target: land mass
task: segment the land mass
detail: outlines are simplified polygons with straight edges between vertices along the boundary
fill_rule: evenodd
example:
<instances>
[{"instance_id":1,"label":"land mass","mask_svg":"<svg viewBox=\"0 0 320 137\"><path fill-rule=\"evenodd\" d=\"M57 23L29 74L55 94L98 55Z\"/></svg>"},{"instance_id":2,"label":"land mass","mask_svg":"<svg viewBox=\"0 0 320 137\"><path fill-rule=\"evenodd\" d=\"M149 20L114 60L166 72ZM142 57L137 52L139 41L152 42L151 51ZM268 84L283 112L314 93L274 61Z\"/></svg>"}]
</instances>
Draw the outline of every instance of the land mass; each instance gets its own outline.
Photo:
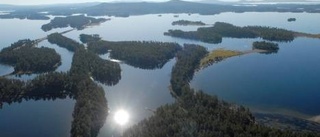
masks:
<instances>
[{"instance_id":1,"label":"land mass","mask_svg":"<svg viewBox=\"0 0 320 137\"><path fill-rule=\"evenodd\" d=\"M300 13L304 12L313 13L319 13L320 11L318 9L319 5L313 5L303 4L299 5L295 4L283 4L279 5L273 4L264 4L252 6L242 5L215 4L202 3L182 1L180 0L170 0L172 1L154 3L156 2L133 2L111 3L99 3L91 5L85 6L74 6L76 5L62 6L56 5L39 8L38 6L33 6L21 8L15 8L14 6L10 7L15 11L9 13L8 15L3 16L3 18L12 18L16 17L20 18L35 17L32 19L48 19L47 15L60 15L69 16L73 14L86 14L89 16L114 16L127 17L133 15L157 14L172 13L176 14L183 13L196 13L204 15L209 15L218 14L224 12L235 12L239 13L246 12L289 12ZM46 13L41 14L39 13L46 11Z\"/></svg>"},{"instance_id":2,"label":"land mass","mask_svg":"<svg viewBox=\"0 0 320 137\"><path fill-rule=\"evenodd\" d=\"M40 28L44 31L49 31L56 28L65 28L70 26L71 28L75 28L79 30L81 30L88 26L89 26L102 23L108 20L109 19L102 18L98 18L98 19L90 17L87 17L83 15L77 15L79 16L74 16L60 17L56 17L47 24L44 25Z\"/></svg>"},{"instance_id":3,"label":"land mass","mask_svg":"<svg viewBox=\"0 0 320 137\"><path fill-rule=\"evenodd\" d=\"M0 63L6 64L14 67L14 72L11 74L22 74L41 73L55 70L61 63L61 58L59 54L53 49L45 47L37 48L39 47L34 47L35 43L36 42L28 39L24 39L26 40L20 40L12 44L8 47L1 50L0 55Z\"/></svg>"},{"instance_id":4,"label":"land mass","mask_svg":"<svg viewBox=\"0 0 320 137\"><path fill-rule=\"evenodd\" d=\"M206 24L200 21L193 21L183 20L180 20L172 22L172 25L176 25L187 26L191 25L189 26L202 26L206 25Z\"/></svg>"},{"instance_id":5,"label":"land mass","mask_svg":"<svg viewBox=\"0 0 320 137\"><path fill-rule=\"evenodd\" d=\"M110 52L110 57L114 59L120 60L132 66L144 69L151 69L162 68L168 61L174 57L177 51L181 50L181 46L176 43L163 42L139 41L120 41L116 42L101 40L95 35L87 35L83 34L79 36L82 41L87 42L88 50L98 54L105 54Z\"/></svg>"}]
</instances>

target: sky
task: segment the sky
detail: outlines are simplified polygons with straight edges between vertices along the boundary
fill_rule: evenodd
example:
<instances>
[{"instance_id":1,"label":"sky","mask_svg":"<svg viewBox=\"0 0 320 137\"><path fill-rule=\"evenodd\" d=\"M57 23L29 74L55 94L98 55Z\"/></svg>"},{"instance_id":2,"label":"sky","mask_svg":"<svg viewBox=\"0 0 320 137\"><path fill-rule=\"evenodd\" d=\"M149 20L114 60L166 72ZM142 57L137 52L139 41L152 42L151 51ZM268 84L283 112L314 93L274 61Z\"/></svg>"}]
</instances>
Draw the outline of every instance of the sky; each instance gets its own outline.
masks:
<instances>
[{"instance_id":1,"label":"sky","mask_svg":"<svg viewBox=\"0 0 320 137\"><path fill-rule=\"evenodd\" d=\"M71 3L75 3L94 2L113 2L128 1L135 2L144 1L142 0L0 0L0 4L4 4L23 5L33 5L50 4L54 4ZM229 2L235 2L239 1L250 2L276 2L283 1L302 2L320 2L320 0L205 0L203 1L210 2L218 1ZM169 0L143 0L145 1L160 2L167 1ZM188 1L202 1L200 0L185 0Z\"/></svg>"}]
</instances>

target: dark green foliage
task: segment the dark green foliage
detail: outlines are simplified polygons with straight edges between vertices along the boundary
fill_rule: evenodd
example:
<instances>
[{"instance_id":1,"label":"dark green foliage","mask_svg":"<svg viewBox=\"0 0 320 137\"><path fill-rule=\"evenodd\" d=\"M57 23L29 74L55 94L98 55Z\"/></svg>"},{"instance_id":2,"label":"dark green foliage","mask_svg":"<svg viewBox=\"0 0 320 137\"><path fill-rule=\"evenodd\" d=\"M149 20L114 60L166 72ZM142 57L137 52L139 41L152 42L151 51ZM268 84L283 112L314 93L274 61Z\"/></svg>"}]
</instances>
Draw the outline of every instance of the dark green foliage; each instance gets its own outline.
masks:
<instances>
[{"instance_id":1,"label":"dark green foliage","mask_svg":"<svg viewBox=\"0 0 320 137\"><path fill-rule=\"evenodd\" d=\"M111 42L109 41L98 41L96 42L92 42L88 43L88 50L92 51L99 54L107 53L109 49L110 51L110 57L116 59L123 61L128 64L138 68L147 69L162 68L166 62L167 62L175 56L176 52L180 50L181 48L179 44L175 43L162 42L130 41Z\"/></svg>"},{"instance_id":2,"label":"dark green foliage","mask_svg":"<svg viewBox=\"0 0 320 137\"><path fill-rule=\"evenodd\" d=\"M84 48L84 46L77 42L73 40L63 36L63 35L58 33L55 33L51 34L47 36L48 40L51 44L56 44L61 47L65 48L70 51L71 51L75 52L74 51L79 48Z\"/></svg>"},{"instance_id":3,"label":"dark green foliage","mask_svg":"<svg viewBox=\"0 0 320 137\"><path fill-rule=\"evenodd\" d=\"M50 18L48 16L40 14L41 13L34 12L30 11L32 12L25 11L21 12L23 11L18 11L14 12L10 12L9 14L0 15L0 19L12 19L16 18L21 19L38 20L49 20Z\"/></svg>"},{"instance_id":4,"label":"dark green foliage","mask_svg":"<svg viewBox=\"0 0 320 137\"><path fill-rule=\"evenodd\" d=\"M272 52L277 53L277 52L279 49L279 47L277 43L273 43L264 41L258 42L259 41L255 42L254 42L252 47L254 51L255 49L262 50L266 50L268 52Z\"/></svg>"},{"instance_id":5,"label":"dark green foliage","mask_svg":"<svg viewBox=\"0 0 320 137\"><path fill-rule=\"evenodd\" d=\"M249 26L244 28L251 30L256 33L257 33L258 36L266 40L282 42L288 42L293 41L295 37L294 36L294 32L292 31L287 30L278 28L267 27L257 26Z\"/></svg>"},{"instance_id":6,"label":"dark green foliage","mask_svg":"<svg viewBox=\"0 0 320 137\"><path fill-rule=\"evenodd\" d=\"M240 38L254 38L258 37L258 35L249 29L232 25L232 24L221 22L216 22L213 27L204 28L204 27L198 29L198 32L202 33L203 31L204 33L206 29L207 31L207 33L216 33L222 36L223 37Z\"/></svg>"},{"instance_id":7,"label":"dark green foliage","mask_svg":"<svg viewBox=\"0 0 320 137\"><path fill-rule=\"evenodd\" d=\"M179 25L186 26L191 25L202 26L206 25L206 24L200 21L193 21L183 20L180 20L172 22L172 25Z\"/></svg>"},{"instance_id":8,"label":"dark green foliage","mask_svg":"<svg viewBox=\"0 0 320 137\"><path fill-rule=\"evenodd\" d=\"M318 137L320 134L307 132L294 132L287 130L282 130L266 127L256 124L255 119L248 109L243 107L230 104L223 101L219 101L216 97L207 95L199 91L195 91L188 89L183 90L184 93L178 101L173 104L159 107L151 117L141 122L125 131L124 137L200 137Z\"/></svg>"},{"instance_id":9,"label":"dark green foliage","mask_svg":"<svg viewBox=\"0 0 320 137\"><path fill-rule=\"evenodd\" d=\"M92 24L96 24L101 23L106 21L106 19L102 18L96 19L91 17L87 17L83 15L78 15L80 16L76 16L60 17L56 17L47 24L44 25L40 28L44 31L49 31L52 29L59 28L63 28L68 27L75 28L79 30L83 29L88 25Z\"/></svg>"},{"instance_id":10,"label":"dark green foliage","mask_svg":"<svg viewBox=\"0 0 320 137\"><path fill-rule=\"evenodd\" d=\"M71 137L94 137L98 136L99 131L102 126L104 125L108 112L107 101L105 97L104 90L87 77L83 77L77 84L76 90L77 92L76 99L76 103L74 108L72 126L71 133Z\"/></svg>"},{"instance_id":11,"label":"dark green foliage","mask_svg":"<svg viewBox=\"0 0 320 137\"><path fill-rule=\"evenodd\" d=\"M190 80L192 80L195 70L199 67L200 63L200 61L208 52L204 47L196 45L193 45L185 44L183 50L177 53L177 61L175 65L172 70L171 79L171 81L170 79L172 91L176 94L174 95L180 96L185 88L188 88Z\"/></svg>"},{"instance_id":12,"label":"dark green foliage","mask_svg":"<svg viewBox=\"0 0 320 137\"><path fill-rule=\"evenodd\" d=\"M288 22L292 22L296 21L296 18L288 18L287 20Z\"/></svg>"},{"instance_id":13,"label":"dark green foliage","mask_svg":"<svg viewBox=\"0 0 320 137\"><path fill-rule=\"evenodd\" d=\"M217 44L222 42L222 36L216 33L212 33L211 31L204 29L197 29L201 31L197 32L199 31L187 31L187 32L180 30L169 30L169 31L164 33L164 35L168 35L169 36L182 38L194 40L199 40L204 42Z\"/></svg>"},{"instance_id":14,"label":"dark green foliage","mask_svg":"<svg viewBox=\"0 0 320 137\"><path fill-rule=\"evenodd\" d=\"M36 73L52 71L54 70L59 66L61 62L61 58L59 54L53 49L48 48L44 47L39 48L33 47L34 43L33 41L29 40L21 40L15 43L14 43L9 47L3 49L0 53L0 62L6 64L13 66L14 66L15 73L29 73L34 72Z\"/></svg>"},{"instance_id":15,"label":"dark green foliage","mask_svg":"<svg viewBox=\"0 0 320 137\"><path fill-rule=\"evenodd\" d=\"M101 37L97 34L90 35L86 34L80 34L80 41L84 43L89 43L90 42L97 41L101 40Z\"/></svg>"},{"instance_id":16,"label":"dark green foliage","mask_svg":"<svg viewBox=\"0 0 320 137\"><path fill-rule=\"evenodd\" d=\"M117 63L106 60L101 59L98 55L94 54L93 52L82 49L77 51L74 55L71 70L70 69L71 74L76 76L79 75L87 75L91 76L96 80L102 83L109 85L114 85L118 83L118 82L121 78L121 69L119 64Z\"/></svg>"},{"instance_id":17,"label":"dark green foliage","mask_svg":"<svg viewBox=\"0 0 320 137\"><path fill-rule=\"evenodd\" d=\"M11 79L7 79L0 77L0 104L5 103L21 102L23 99L28 100L32 99L33 100L37 100L44 99L42 100L61 98L61 99L65 98L69 96L72 97L72 95L70 91L71 87L69 86L69 82L70 82L68 77L67 74L58 72L51 72L47 74L42 74L38 76L34 79L26 82L24 81Z\"/></svg>"},{"instance_id":18,"label":"dark green foliage","mask_svg":"<svg viewBox=\"0 0 320 137\"><path fill-rule=\"evenodd\" d=\"M202 27L197 29L197 31L191 31L173 30L169 30L169 31L164 33L164 35L175 37L197 40L199 40L208 43L221 43L222 41L222 37L239 38L255 38L260 37L266 40L284 42L289 42L293 40L294 38L294 32L288 30L276 28L267 27L255 26L240 27L232 25L232 24L220 22L216 22L213 27Z\"/></svg>"}]
</instances>

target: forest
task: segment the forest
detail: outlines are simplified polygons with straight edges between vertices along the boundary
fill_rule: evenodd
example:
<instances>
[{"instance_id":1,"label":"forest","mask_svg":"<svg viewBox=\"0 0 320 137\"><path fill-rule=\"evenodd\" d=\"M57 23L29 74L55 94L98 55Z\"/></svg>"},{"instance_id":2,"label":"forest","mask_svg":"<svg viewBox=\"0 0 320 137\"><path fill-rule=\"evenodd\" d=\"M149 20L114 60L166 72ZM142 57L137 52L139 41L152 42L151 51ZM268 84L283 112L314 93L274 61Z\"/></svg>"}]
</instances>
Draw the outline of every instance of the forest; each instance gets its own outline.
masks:
<instances>
[{"instance_id":1,"label":"forest","mask_svg":"<svg viewBox=\"0 0 320 137\"><path fill-rule=\"evenodd\" d=\"M101 39L101 37L97 34L91 34L93 35L85 34L80 34L80 41L83 43L87 43L96 41L100 41Z\"/></svg>"},{"instance_id":2,"label":"forest","mask_svg":"<svg viewBox=\"0 0 320 137\"><path fill-rule=\"evenodd\" d=\"M97 18L87 17L83 15L77 15L79 16L74 16L60 17L56 17L50 21L50 23L42 25L41 29L44 31L49 31L56 28L65 28L70 26L71 28L75 28L79 30L81 30L85 28L87 26L91 24L99 24L104 22L108 20L107 19L101 18L95 19Z\"/></svg>"},{"instance_id":3,"label":"forest","mask_svg":"<svg viewBox=\"0 0 320 137\"><path fill-rule=\"evenodd\" d=\"M180 96L184 93L183 92L184 89L189 87L189 83L192 79L195 71L199 67L200 63L200 61L208 52L204 47L197 45L189 44L185 44L183 50L177 53L177 61L172 70L170 84L171 82L171 88L173 96Z\"/></svg>"},{"instance_id":4,"label":"forest","mask_svg":"<svg viewBox=\"0 0 320 137\"><path fill-rule=\"evenodd\" d=\"M189 25L194 26L202 26L207 25L201 21L193 21L183 20L180 20L172 22L172 25L176 25L187 26Z\"/></svg>"},{"instance_id":5,"label":"forest","mask_svg":"<svg viewBox=\"0 0 320 137\"><path fill-rule=\"evenodd\" d=\"M275 53L277 53L279 49L279 47L277 43L268 42L264 41L255 41L257 42L253 42L252 47L253 50L257 50L255 49L261 50L265 50L270 53L270 52Z\"/></svg>"},{"instance_id":6,"label":"forest","mask_svg":"<svg viewBox=\"0 0 320 137\"><path fill-rule=\"evenodd\" d=\"M179 44L175 43L162 42L136 41L121 41L117 42L105 41L92 41L88 43L88 50L92 51L98 54L104 54L108 52L110 49L110 56L111 58L120 60L132 66L137 67L143 69L151 69L162 68L166 62L167 62L175 56L176 52L180 50L181 48Z\"/></svg>"},{"instance_id":7,"label":"forest","mask_svg":"<svg viewBox=\"0 0 320 137\"><path fill-rule=\"evenodd\" d=\"M172 30L168 30L168 32L165 32L164 35L188 39L199 40L203 42L210 43L215 43L213 44L221 43L223 37L236 38L255 38L259 37L265 40L275 41L280 42L289 42L295 39L295 32L283 29L277 28L258 26L247 26L243 27L235 26L231 24L222 22L217 22L211 27L201 27L196 30L198 31L192 31Z\"/></svg>"},{"instance_id":8,"label":"forest","mask_svg":"<svg viewBox=\"0 0 320 137\"><path fill-rule=\"evenodd\" d=\"M289 130L283 130L262 126L256 123L255 119L248 109L244 107L235 105L217 99L217 97L208 95L200 91L195 91L189 88L184 88L182 92L185 94L179 98L179 100L172 104L159 107L152 116L127 129L123 136L126 137L162 137L166 136L173 137L242 137L316 137L320 136L319 133L305 132L306 131L293 132Z\"/></svg>"},{"instance_id":9,"label":"forest","mask_svg":"<svg viewBox=\"0 0 320 137\"><path fill-rule=\"evenodd\" d=\"M61 58L59 54L53 49L45 47L34 47L35 42L30 40L26 39L28 40L18 40L20 41L14 43L10 46L5 48L1 50L0 55L0 63L10 65L14 67L14 71L13 74L36 73L46 72L55 70L61 63Z\"/></svg>"},{"instance_id":10,"label":"forest","mask_svg":"<svg viewBox=\"0 0 320 137\"><path fill-rule=\"evenodd\" d=\"M62 34L57 33L53 33L47 36L48 41L52 44L56 44L60 47L65 48L70 51L75 52L76 49L80 47L77 46L83 46L81 45L77 42L76 41L63 36Z\"/></svg>"}]
</instances>

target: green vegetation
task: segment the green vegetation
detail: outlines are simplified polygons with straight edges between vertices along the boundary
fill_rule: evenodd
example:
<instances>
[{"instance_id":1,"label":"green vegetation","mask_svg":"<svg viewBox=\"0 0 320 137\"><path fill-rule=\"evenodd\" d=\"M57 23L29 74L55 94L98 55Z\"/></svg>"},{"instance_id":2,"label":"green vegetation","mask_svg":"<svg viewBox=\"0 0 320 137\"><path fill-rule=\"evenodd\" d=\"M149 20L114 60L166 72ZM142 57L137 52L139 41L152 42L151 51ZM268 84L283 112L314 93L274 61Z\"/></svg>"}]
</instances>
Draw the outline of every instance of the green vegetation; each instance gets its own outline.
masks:
<instances>
[{"instance_id":1,"label":"green vegetation","mask_svg":"<svg viewBox=\"0 0 320 137\"><path fill-rule=\"evenodd\" d=\"M120 74L121 70L119 64L106 60L101 59L97 54L95 54L91 51L85 50L85 46L81 44L58 33L55 33L48 36L48 41L51 43L57 44L58 46L63 47L71 51L75 51L75 53L73 59L71 70L70 69L71 74L88 74L94 78L96 80L102 83L110 85L116 84L121 78Z\"/></svg>"},{"instance_id":2,"label":"green vegetation","mask_svg":"<svg viewBox=\"0 0 320 137\"><path fill-rule=\"evenodd\" d=\"M222 60L230 57L242 55L243 53L239 51L228 50L220 49L216 49L218 50L214 50L207 55L207 56L202 59L201 58L200 64L200 68L203 68L208 66L216 62L218 62Z\"/></svg>"},{"instance_id":3,"label":"green vegetation","mask_svg":"<svg viewBox=\"0 0 320 137\"><path fill-rule=\"evenodd\" d=\"M87 43L96 41L100 41L101 39L101 37L97 34L90 35L86 34L80 34L80 41L83 43Z\"/></svg>"},{"instance_id":4,"label":"green vegetation","mask_svg":"<svg viewBox=\"0 0 320 137\"><path fill-rule=\"evenodd\" d=\"M199 68L200 60L208 53L206 49L202 46L189 44L185 44L183 50L177 53L177 61L175 65L172 70L171 78L170 82L171 84L171 88L173 96L180 96L183 94L183 90L187 88L189 88L189 84L190 80L192 80L194 73L197 68Z\"/></svg>"},{"instance_id":5,"label":"green vegetation","mask_svg":"<svg viewBox=\"0 0 320 137\"><path fill-rule=\"evenodd\" d=\"M248 26L244 28L246 28L253 31L254 32L260 37L264 39L265 40L275 41L282 42L289 42L294 40L295 36L294 34L297 32L295 32L283 29L277 28L266 27L256 26Z\"/></svg>"},{"instance_id":6,"label":"green vegetation","mask_svg":"<svg viewBox=\"0 0 320 137\"><path fill-rule=\"evenodd\" d=\"M180 20L172 22L172 25L179 25L186 26L190 25L197 26L202 26L206 25L206 24L200 21L193 21L183 20Z\"/></svg>"},{"instance_id":7,"label":"green vegetation","mask_svg":"<svg viewBox=\"0 0 320 137\"><path fill-rule=\"evenodd\" d=\"M268 52L269 53L277 53L277 52L279 49L278 44L264 41L260 41L262 42L254 42L253 44L253 48L252 46L253 50L259 49L257 50L264 50Z\"/></svg>"},{"instance_id":8,"label":"green vegetation","mask_svg":"<svg viewBox=\"0 0 320 137\"><path fill-rule=\"evenodd\" d=\"M219 101L216 97L207 95L199 91L195 91L187 88L183 90L184 95L180 97L180 100L170 105L166 105L158 108L153 115L130 128L124 133L124 137L162 137L166 136L171 137L222 137L315 137L320 136L318 133L314 133L301 131L297 132L293 132L289 130L281 130L267 127L256 124L255 119L248 109L241 106L233 105L223 101Z\"/></svg>"},{"instance_id":9,"label":"green vegetation","mask_svg":"<svg viewBox=\"0 0 320 137\"><path fill-rule=\"evenodd\" d=\"M103 88L99 86L91 80L88 76L85 76L81 79L75 80L75 77L74 80L76 85L75 89L76 93L75 94L76 102L73 113L73 118L71 132L71 137L97 137L100 129L104 124L108 113L107 101L105 97L105 94Z\"/></svg>"},{"instance_id":10,"label":"green vegetation","mask_svg":"<svg viewBox=\"0 0 320 137\"><path fill-rule=\"evenodd\" d=\"M72 65L70 72L73 75L85 74L89 74L89 76L91 76L96 80L102 83L109 85L115 85L121 78L121 69L119 64L117 63L106 60L104 60L97 55L90 51L85 50L83 49L79 49L74 55Z\"/></svg>"},{"instance_id":11,"label":"green vegetation","mask_svg":"<svg viewBox=\"0 0 320 137\"><path fill-rule=\"evenodd\" d=\"M48 40L51 44L56 44L61 47L64 48L68 49L67 50L75 52L75 50L79 48L79 46L84 46L75 41L71 39L65 37L61 34L57 33L52 33L54 34L51 34L47 36Z\"/></svg>"},{"instance_id":12,"label":"green vegetation","mask_svg":"<svg viewBox=\"0 0 320 137\"><path fill-rule=\"evenodd\" d=\"M61 63L61 58L59 54L57 54L55 50L50 48L42 47L41 48L33 47L35 43L33 42L35 41L27 40L18 40L20 41L14 43L9 47L2 49L0 53L0 62L6 64L13 66L14 66L14 74L31 73L36 73L52 71L56 69Z\"/></svg>"},{"instance_id":13,"label":"green vegetation","mask_svg":"<svg viewBox=\"0 0 320 137\"><path fill-rule=\"evenodd\" d=\"M40 28L44 31L49 31L56 28L63 28L71 26L69 27L75 28L79 30L83 29L87 26L94 24L99 24L104 22L108 20L103 18L96 19L91 17L87 17L83 15L78 15L80 16L76 16L60 17L56 17L47 24L44 25Z\"/></svg>"},{"instance_id":14,"label":"green vegetation","mask_svg":"<svg viewBox=\"0 0 320 137\"><path fill-rule=\"evenodd\" d=\"M38 76L32 80L26 81L17 80L13 79L8 79L0 77L0 90L1 88L0 97L0 107L2 103L6 103L10 104L14 102L21 102L24 100L22 99L29 100L38 100L42 99L47 100L53 100L57 98L63 99L67 97L72 97L72 94L70 90L71 87L67 84L71 82L69 82L69 78L68 77L65 73L57 72L50 72L46 74L42 74Z\"/></svg>"},{"instance_id":15,"label":"green vegetation","mask_svg":"<svg viewBox=\"0 0 320 137\"><path fill-rule=\"evenodd\" d=\"M48 16L40 14L36 12L22 11L24 12L15 11L17 12L11 12L7 14L1 15L0 14L0 19L15 19L13 18L22 19L37 20L49 20L50 18Z\"/></svg>"},{"instance_id":16,"label":"green vegetation","mask_svg":"<svg viewBox=\"0 0 320 137\"><path fill-rule=\"evenodd\" d=\"M288 22L292 22L296 21L296 18L288 18L287 20Z\"/></svg>"},{"instance_id":17,"label":"green vegetation","mask_svg":"<svg viewBox=\"0 0 320 137\"><path fill-rule=\"evenodd\" d=\"M220 22L216 22L213 27L201 27L196 31L187 31L187 32L179 30L168 30L170 31L164 33L164 35L175 37L197 40L198 40L209 43L221 43L223 37L238 38L255 38L260 37L266 40L284 42L288 42L292 41L295 37L296 32L290 31L283 29L266 27L256 26L251 26L241 27L235 26L231 24Z\"/></svg>"},{"instance_id":18,"label":"green vegetation","mask_svg":"<svg viewBox=\"0 0 320 137\"><path fill-rule=\"evenodd\" d=\"M176 43L159 42L135 41L122 41L118 42L104 41L93 41L88 43L88 50L92 51L99 54L103 54L108 52L110 49L110 57L114 59L117 59L123 61L128 64L138 68L147 69L162 68L166 62L167 62L175 56L176 52L180 50L182 48Z\"/></svg>"}]
</instances>

